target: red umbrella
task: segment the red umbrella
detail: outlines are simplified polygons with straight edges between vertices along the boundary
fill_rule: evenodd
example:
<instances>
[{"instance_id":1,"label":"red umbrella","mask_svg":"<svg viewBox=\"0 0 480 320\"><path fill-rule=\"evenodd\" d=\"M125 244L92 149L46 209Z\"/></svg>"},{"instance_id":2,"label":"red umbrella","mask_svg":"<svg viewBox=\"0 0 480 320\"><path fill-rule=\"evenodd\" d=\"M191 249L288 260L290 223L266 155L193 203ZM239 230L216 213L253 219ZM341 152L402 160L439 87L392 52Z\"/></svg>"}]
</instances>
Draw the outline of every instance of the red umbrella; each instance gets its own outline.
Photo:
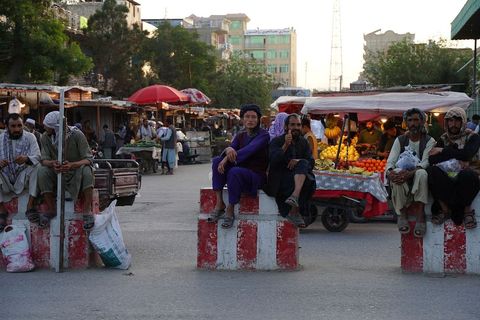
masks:
<instances>
[{"instance_id":1,"label":"red umbrella","mask_svg":"<svg viewBox=\"0 0 480 320\"><path fill-rule=\"evenodd\" d=\"M147 87L146 87L139 90L129 97L128 100L135 103L140 105L151 104L155 104L159 103L164 102L171 104L185 104L189 102L189 97L185 94L179 91L174 88L164 85L152 85Z\"/></svg>"}]
</instances>

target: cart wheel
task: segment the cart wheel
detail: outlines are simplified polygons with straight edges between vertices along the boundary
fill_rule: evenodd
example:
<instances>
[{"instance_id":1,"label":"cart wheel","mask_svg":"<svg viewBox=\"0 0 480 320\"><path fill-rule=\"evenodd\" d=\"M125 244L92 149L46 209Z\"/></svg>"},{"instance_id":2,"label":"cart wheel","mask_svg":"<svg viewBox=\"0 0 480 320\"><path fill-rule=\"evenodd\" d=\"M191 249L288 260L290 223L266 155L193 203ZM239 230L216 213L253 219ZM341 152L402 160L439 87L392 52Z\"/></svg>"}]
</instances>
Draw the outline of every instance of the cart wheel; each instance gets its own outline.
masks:
<instances>
[{"instance_id":1,"label":"cart wheel","mask_svg":"<svg viewBox=\"0 0 480 320\"><path fill-rule=\"evenodd\" d=\"M346 211L347 210L330 207L327 207L323 213L321 219L322 223L327 230L331 232L340 232L344 230L348 226L349 222L348 215Z\"/></svg>"},{"instance_id":2,"label":"cart wheel","mask_svg":"<svg viewBox=\"0 0 480 320\"><path fill-rule=\"evenodd\" d=\"M307 226L315 222L318 215L318 210L316 205L312 203L311 202L309 209L308 215L304 216L303 217L304 221L306 225Z\"/></svg>"}]
</instances>

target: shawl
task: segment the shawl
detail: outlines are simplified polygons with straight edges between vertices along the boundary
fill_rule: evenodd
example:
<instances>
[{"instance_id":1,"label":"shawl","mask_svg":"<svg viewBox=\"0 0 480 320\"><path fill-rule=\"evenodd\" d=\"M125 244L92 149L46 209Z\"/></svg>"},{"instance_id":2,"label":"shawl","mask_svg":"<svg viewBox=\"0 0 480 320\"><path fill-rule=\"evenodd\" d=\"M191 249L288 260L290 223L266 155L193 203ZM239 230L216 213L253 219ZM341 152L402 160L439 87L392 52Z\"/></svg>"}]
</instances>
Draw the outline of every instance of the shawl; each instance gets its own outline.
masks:
<instances>
[{"instance_id":1,"label":"shawl","mask_svg":"<svg viewBox=\"0 0 480 320\"><path fill-rule=\"evenodd\" d=\"M4 151L5 160L8 160L8 165L2 169L2 173L6 175L11 183L14 184L21 171L26 168L26 164L18 164L15 162L15 158L20 155L28 155L29 145L28 141L24 135L16 140L15 150L13 147L13 143L7 130L4 135L2 143L2 147Z\"/></svg>"},{"instance_id":2,"label":"shawl","mask_svg":"<svg viewBox=\"0 0 480 320\"><path fill-rule=\"evenodd\" d=\"M283 112L281 112L277 114L273 123L270 127L269 130L270 140L271 140L276 137L283 135L285 132L285 120L288 116L288 114Z\"/></svg>"},{"instance_id":3,"label":"shawl","mask_svg":"<svg viewBox=\"0 0 480 320\"><path fill-rule=\"evenodd\" d=\"M469 137L474 132L471 130L466 128L467 120L466 112L462 108L458 107L452 107L446 114L444 118L444 124L445 132L440 138L443 142L445 146L456 144L459 149L464 149L465 144ZM448 120L455 117L462 119L462 126L458 134L452 134L448 132L448 126L447 124Z\"/></svg>"}]
</instances>

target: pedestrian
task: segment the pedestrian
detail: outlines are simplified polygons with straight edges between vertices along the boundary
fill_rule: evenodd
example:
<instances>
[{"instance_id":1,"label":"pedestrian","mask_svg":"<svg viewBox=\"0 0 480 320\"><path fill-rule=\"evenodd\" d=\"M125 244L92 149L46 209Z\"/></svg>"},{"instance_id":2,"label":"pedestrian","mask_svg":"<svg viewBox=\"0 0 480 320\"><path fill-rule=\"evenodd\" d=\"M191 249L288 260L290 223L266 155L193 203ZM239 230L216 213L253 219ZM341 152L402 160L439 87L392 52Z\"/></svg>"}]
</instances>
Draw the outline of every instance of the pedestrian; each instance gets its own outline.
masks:
<instances>
[{"instance_id":1,"label":"pedestrian","mask_svg":"<svg viewBox=\"0 0 480 320\"><path fill-rule=\"evenodd\" d=\"M115 135L112 130L111 131L106 123L103 127L104 132L101 142L100 140L100 145L103 151L104 158L107 159L113 159L115 154L116 144L116 140Z\"/></svg>"}]
</instances>

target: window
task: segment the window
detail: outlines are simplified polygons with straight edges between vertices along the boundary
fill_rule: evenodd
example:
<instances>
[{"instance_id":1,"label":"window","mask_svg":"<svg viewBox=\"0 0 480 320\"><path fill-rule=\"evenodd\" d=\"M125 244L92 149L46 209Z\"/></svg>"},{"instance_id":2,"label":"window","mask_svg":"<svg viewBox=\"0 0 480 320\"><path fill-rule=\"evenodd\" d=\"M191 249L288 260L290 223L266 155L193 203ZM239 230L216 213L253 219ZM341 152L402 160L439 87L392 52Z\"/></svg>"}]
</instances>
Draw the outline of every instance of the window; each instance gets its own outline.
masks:
<instances>
[{"instance_id":1,"label":"window","mask_svg":"<svg viewBox=\"0 0 480 320\"><path fill-rule=\"evenodd\" d=\"M283 64L281 65L280 66L280 73L288 73L289 71L289 65L287 64Z\"/></svg>"},{"instance_id":2,"label":"window","mask_svg":"<svg viewBox=\"0 0 480 320\"><path fill-rule=\"evenodd\" d=\"M268 36L267 37L267 43L270 44L289 44L290 42L290 35L270 35Z\"/></svg>"},{"instance_id":3,"label":"window","mask_svg":"<svg viewBox=\"0 0 480 320\"><path fill-rule=\"evenodd\" d=\"M250 52L251 57L258 60L262 60L265 59L265 52L263 51L258 50L254 50Z\"/></svg>"},{"instance_id":4,"label":"window","mask_svg":"<svg viewBox=\"0 0 480 320\"><path fill-rule=\"evenodd\" d=\"M241 21L231 21L230 28L230 29L235 30L241 29Z\"/></svg>"},{"instance_id":5,"label":"window","mask_svg":"<svg viewBox=\"0 0 480 320\"><path fill-rule=\"evenodd\" d=\"M267 72L273 74L277 73L277 65L269 65L271 64L267 65Z\"/></svg>"},{"instance_id":6,"label":"window","mask_svg":"<svg viewBox=\"0 0 480 320\"><path fill-rule=\"evenodd\" d=\"M283 50L279 51L279 58L284 59L290 58L289 57L289 51L287 50Z\"/></svg>"},{"instance_id":7,"label":"window","mask_svg":"<svg viewBox=\"0 0 480 320\"><path fill-rule=\"evenodd\" d=\"M267 43L270 44L277 44L277 36L274 36L270 35L268 36L267 37Z\"/></svg>"},{"instance_id":8,"label":"window","mask_svg":"<svg viewBox=\"0 0 480 320\"><path fill-rule=\"evenodd\" d=\"M240 45L241 43L242 37L240 36L230 36L230 43L233 45Z\"/></svg>"},{"instance_id":9,"label":"window","mask_svg":"<svg viewBox=\"0 0 480 320\"><path fill-rule=\"evenodd\" d=\"M262 36L251 36L246 38L246 42L249 44L263 44L264 42L264 37Z\"/></svg>"},{"instance_id":10,"label":"window","mask_svg":"<svg viewBox=\"0 0 480 320\"><path fill-rule=\"evenodd\" d=\"M274 50L268 50L266 54L268 60L269 59L275 59L277 56L277 52Z\"/></svg>"}]
</instances>

